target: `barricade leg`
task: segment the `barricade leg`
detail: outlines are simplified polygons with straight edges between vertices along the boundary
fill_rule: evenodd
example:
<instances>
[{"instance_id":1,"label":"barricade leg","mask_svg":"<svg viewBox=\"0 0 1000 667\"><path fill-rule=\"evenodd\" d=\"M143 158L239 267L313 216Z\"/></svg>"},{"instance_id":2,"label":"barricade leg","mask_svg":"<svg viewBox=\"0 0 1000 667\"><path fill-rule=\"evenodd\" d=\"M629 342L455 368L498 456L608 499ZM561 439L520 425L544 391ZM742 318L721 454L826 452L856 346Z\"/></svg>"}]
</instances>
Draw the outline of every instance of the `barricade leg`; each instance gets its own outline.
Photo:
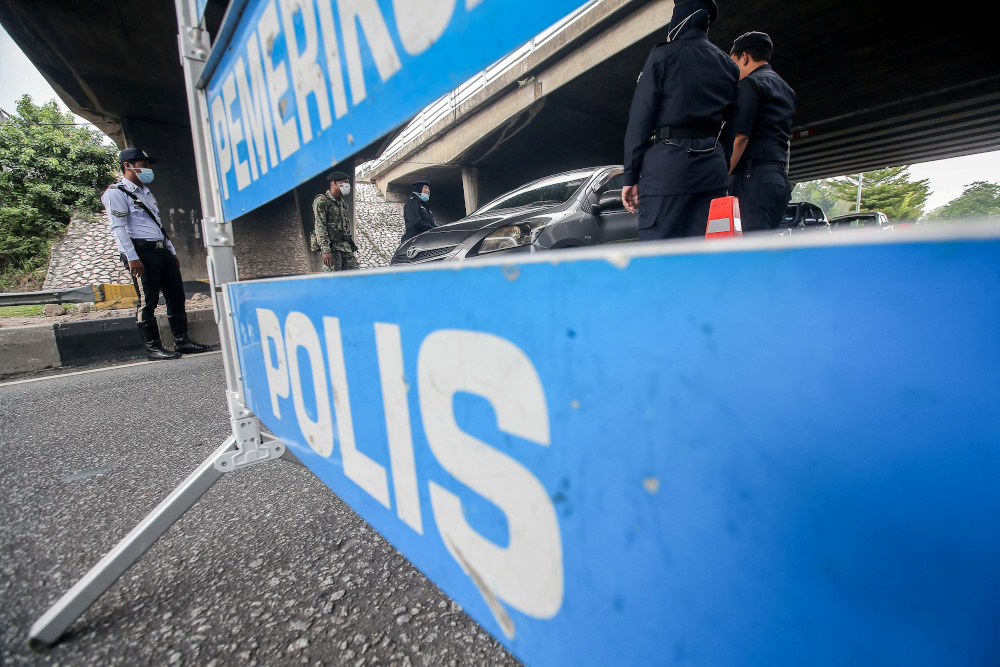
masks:
<instances>
[{"instance_id":1,"label":"barricade leg","mask_svg":"<svg viewBox=\"0 0 1000 667\"><path fill-rule=\"evenodd\" d=\"M235 437L230 437L124 538L34 624L29 633L29 646L36 650L52 646L74 622L138 560L181 516L194 505L205 492L225 473L215 464L219 459L229 457L237 450ZM271 436L265 436L265 443L272 447L279 446L282 451L280 458L299 463L296 457Z\"/></svg>"}]
</instances>

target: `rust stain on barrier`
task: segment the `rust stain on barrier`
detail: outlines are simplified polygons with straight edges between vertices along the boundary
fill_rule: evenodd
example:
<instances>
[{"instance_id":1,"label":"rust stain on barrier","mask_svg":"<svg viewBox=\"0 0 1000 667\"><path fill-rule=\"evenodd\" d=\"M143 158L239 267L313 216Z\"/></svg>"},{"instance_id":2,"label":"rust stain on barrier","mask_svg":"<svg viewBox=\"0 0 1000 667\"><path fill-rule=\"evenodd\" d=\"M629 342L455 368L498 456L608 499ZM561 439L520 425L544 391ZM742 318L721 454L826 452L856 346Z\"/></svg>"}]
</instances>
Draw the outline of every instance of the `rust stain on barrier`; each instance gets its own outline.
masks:
<instances>
[{"instance_id":1,"label":"rust stain on barrier","mask_svg":"<svg viewBox=\"0 0 1000 667\"><path fill-rule=\"evenodd\" d=\"M503 275L510 281L515 281L518 279L520 272L519 268L516 266L503 266L502 271Z\"/></svg>"}]
</instances>

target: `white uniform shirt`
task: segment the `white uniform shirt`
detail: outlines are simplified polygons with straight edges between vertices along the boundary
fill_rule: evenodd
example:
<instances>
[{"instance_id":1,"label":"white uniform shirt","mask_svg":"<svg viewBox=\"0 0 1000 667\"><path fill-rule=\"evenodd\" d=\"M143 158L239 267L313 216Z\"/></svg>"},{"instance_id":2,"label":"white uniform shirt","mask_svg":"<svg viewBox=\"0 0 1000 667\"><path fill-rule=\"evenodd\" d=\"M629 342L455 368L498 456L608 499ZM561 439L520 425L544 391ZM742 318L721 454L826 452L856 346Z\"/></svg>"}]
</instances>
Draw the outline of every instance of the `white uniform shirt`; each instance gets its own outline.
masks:
<instances>
[{"instance_id":1,"label":"white uniform shirt","mask_svg":"<svg viewBox=\"0 0 1000 667\"><path fill-rule=\"evenodd\" d=\"M115 239L119 250L131 261L139 259L132 242L132 238L158 241L166 239L165 246L172 254L177 255L174 247L157 223L142 206L125 193L121 191L117 183L109 187L102 197L102 202L105 208L111 232ZM155 198L148 187L137 185L124 178L120 184L140 198L155 215L159 218L159 210Z\"/></svg>"}]
</instances>

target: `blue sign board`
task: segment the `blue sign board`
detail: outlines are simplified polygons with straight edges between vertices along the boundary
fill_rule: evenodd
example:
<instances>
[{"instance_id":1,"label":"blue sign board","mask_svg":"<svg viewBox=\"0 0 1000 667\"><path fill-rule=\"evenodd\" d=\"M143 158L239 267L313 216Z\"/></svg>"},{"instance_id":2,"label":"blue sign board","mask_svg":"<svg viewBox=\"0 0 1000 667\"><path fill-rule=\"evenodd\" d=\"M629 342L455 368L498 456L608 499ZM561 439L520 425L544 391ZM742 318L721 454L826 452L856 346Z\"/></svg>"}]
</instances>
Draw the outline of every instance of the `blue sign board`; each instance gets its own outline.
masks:
<instances>
[{"instance_id":1,"label":"blue sign board","mask_svg":"<svg viewBox=\"0 0 1000 667\"><path fill-rule=\"evenodd\" d=\"M584 0L547 0L541 3L524 0L259 0L248 2L228 43L213 47L226 50L207 87L213 145L225 216L228 221L256 208L350 156L412 117L424 106L455 88L479 71L579 7Z\"/></svg>"},{"instance_id":2,"label":"blue sign board","mask_svg":"<svg viewBox=\"0 0 1000 667\"><path fill-rule=\"evenodd\" d=\"M670 247L540 255L522 264L469 263L460 268L314 276L228 285L248 406L312 471L519 658L532 665L698 664L994 664L1000 657L995 631L1000 624L1000 354L1000 239L665 254Z\"/></svg>"}]
</instances>

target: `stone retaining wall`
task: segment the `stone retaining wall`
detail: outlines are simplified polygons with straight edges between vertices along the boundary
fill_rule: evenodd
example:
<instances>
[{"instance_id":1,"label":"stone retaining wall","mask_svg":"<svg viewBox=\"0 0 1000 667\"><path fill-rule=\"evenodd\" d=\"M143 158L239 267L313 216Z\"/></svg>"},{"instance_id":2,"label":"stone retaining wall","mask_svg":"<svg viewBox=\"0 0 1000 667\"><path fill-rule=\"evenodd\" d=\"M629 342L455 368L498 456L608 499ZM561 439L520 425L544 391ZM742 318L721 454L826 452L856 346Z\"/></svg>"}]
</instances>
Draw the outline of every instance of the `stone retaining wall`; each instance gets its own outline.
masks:
<instances>
[{"instance_id":1,"label":"stone retaining wall","mask_svg":"<svg viewBox=\"0 0 1000 667\"><path fill-rule=\"evenodd\" d=\"M398 247L404 230L403 215L403 204L387 203L374 184L363 182L357 182L354 196L357 256L360 267L364 269L388 266L391 258Z\"/></svg>"},{"instance_id":2,"label":"stone retaining wall","mask_svg":"<svg viewBox=\"0 0 1000 667\"><path fill-rule=\"evenodd\" d=\"M107 222L104 215L91 216L76 214L71 220L64 237L53 247L43 289L57 289L97 284L122 284L131 282L131 278L121 262L116 245L110 234Z\"/></svg>"}]
</instances>

